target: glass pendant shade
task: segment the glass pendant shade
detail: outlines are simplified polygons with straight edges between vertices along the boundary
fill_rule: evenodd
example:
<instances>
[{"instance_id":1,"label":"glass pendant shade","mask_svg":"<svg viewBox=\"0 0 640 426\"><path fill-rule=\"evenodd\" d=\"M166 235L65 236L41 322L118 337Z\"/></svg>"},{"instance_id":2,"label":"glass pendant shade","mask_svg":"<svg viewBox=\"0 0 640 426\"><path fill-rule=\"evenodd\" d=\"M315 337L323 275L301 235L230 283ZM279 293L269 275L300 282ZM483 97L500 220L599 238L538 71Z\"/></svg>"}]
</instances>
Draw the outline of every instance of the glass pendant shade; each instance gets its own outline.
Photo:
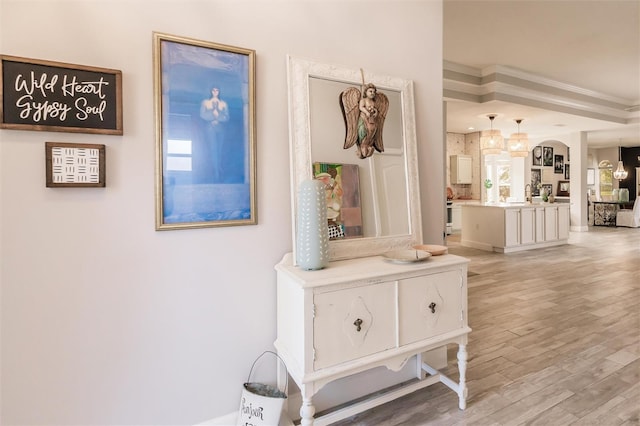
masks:
<instances>
[{"instance_id":1,"label":"glass pendant shade","mask_svg":"<svg viewBox=\"0 0 640 426\"><path fill-rule=\"evenodd\" d=\"M618 165L616 171L613 172L613 177L618 180L622 180L626 178L628 174L628 172L624 169L623 162L621 158L621 148L620 146L618 147L619 151L619 158Z\"/></svg>"},{"instance_id":2,"label":"glass pendant shade","mask_svg":"<svg viewBox=\"0 0 640 426\"><path fill-rule=\"evenodd\" d=\"M618 161L618 165L616 170L613 174L614 178L618 180L622 180L626 178L628 174L628 172L624 169L622 161Z\"/></svg>"},{"instance_id":3,"label":"glass pendant shade","mask_svg":"<svg viewBox=\"0 0 640 426\"><path fill-rule=\"evenodd\" d=\"M482 131L480 134L480 148L483 155L500 154L504 147L504 139L500 131L492 128L493 119L495 118L495 115L488 115L491 122L491 130Z\"/></svg>"},{"instance_id":4,"label":"glass pendant shade","mask_svg":"<svg viewBox=\"0 0 640 426\"><path fill-rule=\"evenodd\" d=\"M525 133L520 133L519 125L523 121L520 119L515 120L518 125L518 133L512 133L508 141L508 151L512 157L527 157L529 154L529 144L528 135Z\"/></svg>"}]
</instances>

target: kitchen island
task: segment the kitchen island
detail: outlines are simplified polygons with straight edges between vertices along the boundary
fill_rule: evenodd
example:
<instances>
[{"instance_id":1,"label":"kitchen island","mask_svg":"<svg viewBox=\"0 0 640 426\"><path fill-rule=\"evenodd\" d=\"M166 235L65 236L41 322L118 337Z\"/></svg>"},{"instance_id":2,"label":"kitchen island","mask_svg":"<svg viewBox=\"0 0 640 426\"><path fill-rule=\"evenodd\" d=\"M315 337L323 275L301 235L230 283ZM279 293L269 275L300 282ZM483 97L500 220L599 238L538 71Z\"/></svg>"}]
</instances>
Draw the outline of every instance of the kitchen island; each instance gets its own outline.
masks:
<instances>
[{"instance_id":1,"label":"kitchen island","mask_svg":"<svg viewBox=\"0 0 640 426\"><path fill-rule=\"evenodd\" d=\"M567 244L569 235L570 223L570 205L566 203L486 203L477 205L470 204L462 206L462 223L461 242L463 246L504 253Z\"/></svg>"}]
</instances>

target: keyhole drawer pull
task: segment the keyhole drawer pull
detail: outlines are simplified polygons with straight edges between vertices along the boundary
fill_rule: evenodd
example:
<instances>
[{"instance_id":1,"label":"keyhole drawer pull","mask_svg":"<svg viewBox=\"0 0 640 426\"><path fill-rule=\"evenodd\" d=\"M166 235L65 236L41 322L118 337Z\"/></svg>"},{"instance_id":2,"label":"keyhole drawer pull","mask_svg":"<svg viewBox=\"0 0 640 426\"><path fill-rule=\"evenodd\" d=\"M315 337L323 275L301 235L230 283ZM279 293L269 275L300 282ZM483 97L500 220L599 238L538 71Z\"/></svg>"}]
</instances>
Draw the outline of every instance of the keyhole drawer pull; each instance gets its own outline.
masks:
<instances>
[{"instance_id":1,"label":"keyhole drawer pull","mask_svg":"<svg viewBox=\"0 0 640 426\"><path fill-rule=\"evenodd\" d=\"M362 320L358 318L353 324L356 326L357 333L361 331L361 326L363 322Z\"/></svg>"},{"instance_id":2,"label":"keyhole drawer pull","mask_svg":"<svg viewBox=\"0 0 640 426\"><path fill-rule=\"evenodd\" d=\"M431 313L435 313L436 303L433 302L428 306L431 311Z\"/></svg>"}]
</instances>

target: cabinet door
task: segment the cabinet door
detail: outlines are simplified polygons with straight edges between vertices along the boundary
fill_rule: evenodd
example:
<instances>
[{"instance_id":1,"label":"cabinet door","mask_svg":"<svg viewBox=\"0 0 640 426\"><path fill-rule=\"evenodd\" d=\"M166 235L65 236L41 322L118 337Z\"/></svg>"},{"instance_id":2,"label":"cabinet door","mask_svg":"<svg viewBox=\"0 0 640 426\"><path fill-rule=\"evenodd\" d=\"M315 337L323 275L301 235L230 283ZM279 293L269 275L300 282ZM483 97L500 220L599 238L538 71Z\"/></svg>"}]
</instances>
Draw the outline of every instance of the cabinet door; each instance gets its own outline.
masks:
<instances>
[{"instance_id":1,"label":"cabinet door","mask_svg":"<svg viewBox=\"0 0 640 426\"><path fill-rule=\"evenodd\" d=\"M545 241L558 240L557 223L558 223L557 218L557 207L545 207Z\"/></svg>"},{"instance_id":2,"label":"cabinet door","mask_svg":"<svg viewBox=\"0 0 640 426\"><path fill-rule=\"evenodd\" d=\"M458 156L458 176L460 183L471 184L472 182L472 158L467 156Z\"/></svg>"},{"instance_id":3,"label":"cabinet door","mask_svg":"<svg viewBox=\"0 0 640 426\"><path fill-rule=\"evenodd\" d=\"M354 288L342 289L314 295L314 369L321 369L395 347L396 314L395 293L395 282L387 282Z\"/></svg>"},{"instance_id":4,"label":"cabinet door","mask_svg":"<svg viewBox=\"0 0 640 426\"><path fill-rule=\"evenodd\" d=\"M531 244L535 242L535 210L532 208L521 208L520 223L520 235L521 233L520 242L522 244Z\"/></svg>"},{"instance_id":5,"label":"cabinet door","mask_svg":"<svg viewBox=\"0 0 640 426\"><path fill-rule=\"evenodd\" d=\"M452 217L452 229L455 230L460 230L462 225L462 210L461 206L453 206L451 207Z\"/></svg>"},{"instance_id":6,"label":"cabinet door","mask_svg":"<svg viewBox=\"0 0 640 426\"><path fill-rule=\"evenodd\" d=\"M566 239L569 237L570 223L570 209L567 207L558 207L558 239Z\"/></svg>"},{"instance_id":7,"label":"cabinet door","mask_svg":"<svg viewBox=\"0 0 640 426\"><path fill-rule=\"evenodd\" d=\"M515 246L520 244L520 209L505 209L505 247Z\"/></svg>"},{"instance_id":8,"label":"cabinet door","mask_svg":"<svg viewBox=\"0 0 640 426\"><path fill-rule=\"evenodd\" d=\"M544 237L545 231L545 208L535 208L535 242L544 242L545 236Z\"/></svg>"},{"instance_id":9,"label":"cabinet door","mask_svg":"<svg viewBox=\"0 0 640 426\"><path fill-rule=\"evenodd\" d=\"M450 179L452 184L472 184L472 157L464 155L454 155L450 157Z\"/></svg>"},{"instance_id":10,"label":"cabinet door","mask_svg":"<svg viewBox=\"0 0 640 426\"><path fill-rule=\"evenodd\" d=\"M421 340L433 337L462 327L462 299L464 280L461 271L449 271L444 273L433 274L401 280L398 285L399 315L399 340L401 346Z\"/></svg>"}]
</instances>

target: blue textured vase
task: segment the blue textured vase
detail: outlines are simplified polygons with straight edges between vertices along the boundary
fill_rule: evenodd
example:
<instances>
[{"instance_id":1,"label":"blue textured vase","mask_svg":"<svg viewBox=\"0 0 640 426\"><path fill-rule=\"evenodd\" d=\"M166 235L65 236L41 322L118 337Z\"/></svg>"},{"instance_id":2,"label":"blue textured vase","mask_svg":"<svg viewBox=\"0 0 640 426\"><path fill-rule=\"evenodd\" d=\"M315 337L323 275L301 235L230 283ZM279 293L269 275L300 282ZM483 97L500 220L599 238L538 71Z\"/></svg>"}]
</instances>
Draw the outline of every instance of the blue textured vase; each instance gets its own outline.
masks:
<instances>
[{"instance_id":1,"label":"blue textured vase","mask_svg":"<svg viewBox=\"0 0 640 426\"><path fill-rule=\"evenodd\" d=\"M328 246L329 238L328 234L327 211L326 198L324 184L318 180L309 179L301 182L298 191L296 248L296 262L299 267L306 270L317 270L326 267L329 261Z\"/></svg>"}]
</instances>

